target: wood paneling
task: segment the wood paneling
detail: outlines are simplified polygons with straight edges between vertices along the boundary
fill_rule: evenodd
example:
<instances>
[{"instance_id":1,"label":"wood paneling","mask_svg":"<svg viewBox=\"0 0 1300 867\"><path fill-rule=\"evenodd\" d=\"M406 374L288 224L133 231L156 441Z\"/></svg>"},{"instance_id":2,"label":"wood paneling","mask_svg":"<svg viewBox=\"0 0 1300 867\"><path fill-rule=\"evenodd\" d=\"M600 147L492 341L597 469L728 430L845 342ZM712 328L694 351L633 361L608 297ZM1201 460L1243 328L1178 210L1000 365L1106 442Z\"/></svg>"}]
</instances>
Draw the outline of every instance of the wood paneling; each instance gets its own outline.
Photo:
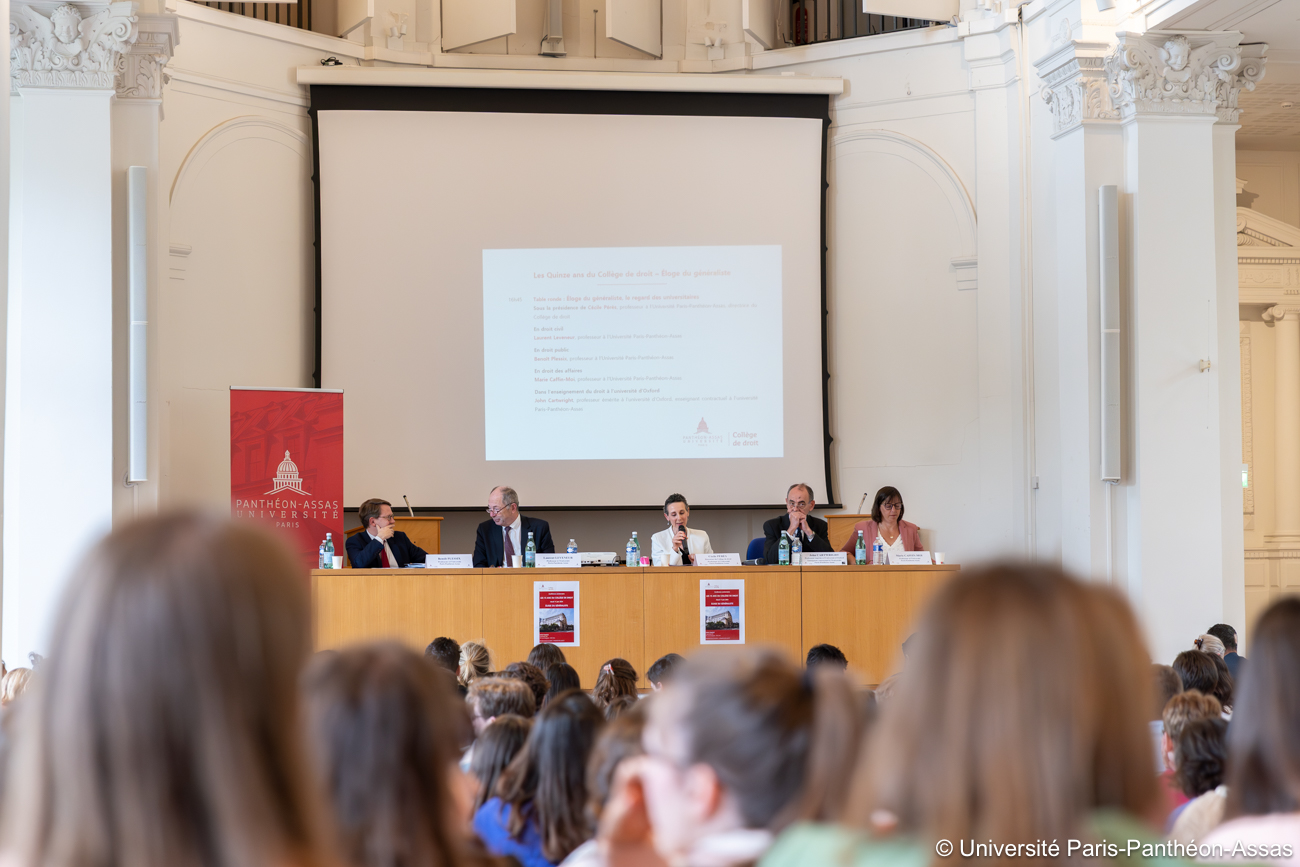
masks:
<instances>
[{"instance_id":1,"label":"wood paneling","mask_svg":"<svg viewBox=\"0 0 1300 867\"><path fill-rule=\"evenodd\" d=\"M828 534L833 550L839 551L852 534L854 525L861 521L869 520L873 516L869 514L835 514L824 516L828 524ZM874 540L867 540L868 550Z\"/></svg>"},{"instance_id":2,"label":"wood paneling","mask_svg":"<svg viewBox=\"0 0 1300 867\"><path fill-rule=\"evenodd\" d=\"M449 636L463 643L483 635L483 603L482 570L441 569L437 570L410 569L402 570L366 569L362 570L313 570L311 579L315 645L317 649L335 648L354 642L384 638L395 638L421 650L435 637Z\"/></svg>"},{"instance_id":3,"label":"wood paneling","mask_svg":"<svg viewBox=\"0 0 1300 867\"><path fill-rule=\"evenodd\" d=\"M584 689L593 688L600 665L612 657L624 657L643 675L645 667L644 639L643 568L609 567L577 569L483 569L483 635L493 654L493 665L503 666L512 661L525 659L533 644L532 603L534 581L578 581L580 586L580 647L564 649L566 659L578 672Z\"/></svg>"},{"instance_id":4,"label":"wood paneling","mask_svg":"<svg viewBox=\"0 0 1300 867\"><path fill-rule=\"evenodd\" d=\"M441 517L415 517L399 515L394 513L396 530L405 533L412 542L427 553L434 554L441 553L440 548ZM363 531L361 527L354 527L346 532L347 537ZM336 549L336 553L346 553Z\"/></svg>"},{"instance_id":5,"label":"wood paneling","mask_svg":"<svg viewBox=\"0 0 1300 867\"><path fill-rule=\"evenodd\" d=\"M803 643L807 646L828 643L838 646L849 659L851 671L864 684L877 684L902 667L901 643L914 631L916 618L937 587L956 574L960 566L885 567L805 567L802 571L803 595Z\"/></svg>"},{"instance_id":6,"label":"wood paneling","mask_svg":"<svg viewBox=\"0 0 1300 867\"><path fill-rule=\"evenodd\" d=\"M745 640L750 645L767 644L779 646L796 659L802 659L801 638L801 584L799 567L705 567L650 568L645 570L645 655L647 667L664 654L672 652L688 655L700 647L700 580L705 579L730 580L741 579L745 580ZM642 671L644 686L649 687Z\"/></svg>"}]
</instances>

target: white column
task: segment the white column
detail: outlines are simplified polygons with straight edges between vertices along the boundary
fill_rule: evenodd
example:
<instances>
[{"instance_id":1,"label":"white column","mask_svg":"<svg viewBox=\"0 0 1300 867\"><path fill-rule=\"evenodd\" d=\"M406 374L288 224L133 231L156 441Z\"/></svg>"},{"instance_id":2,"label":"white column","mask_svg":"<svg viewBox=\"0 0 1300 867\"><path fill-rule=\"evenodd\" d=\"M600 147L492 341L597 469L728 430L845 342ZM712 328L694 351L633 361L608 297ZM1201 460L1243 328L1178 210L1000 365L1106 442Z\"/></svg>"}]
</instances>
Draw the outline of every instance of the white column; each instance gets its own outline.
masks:
<instances>
[{"instance_id":1,"label":"white column","mask_svg":"<svg viewBox=\"0 0 1300 867\"><path fill-rule=\"evenodd\" d=\"M1263 65L1242 64L1239 33L1149 32L1143 35L1120 34L1118 49L1106 60L1109 83L1123 126L1126 263L1131 366L1127 379L1130 394L1133 483L1126 491L1128 588L1145 622L1156 660L1166 661L1186 646L1189 630L1202 629L1224 617L1224 551L1240 549L1242 529L1224 527L1222 503L1234 492L1225 490L1223 427L1240 423L1240 403L1223 399L1222 389L1240 386L1221 381L1225 366L1235 377L1238 366L1221 362L1217 207L1227 207L1216 194L1214 128L1221 110L1234 113L1237 91L1262 77Z\"/></svg>"},{"instance_id":2,"label":"white column","mask_svg":"<svg viewBox=\"0 0 1300 867\"><path fill-rule=\"evenodd\" d=\"M50 616L71 567L87 546L110 528L114 484L112 375L113 365L113 215L111 110L118 57L137 37L134 2L92 6L60 6L47 16L29 5L15 5L11 11L13 77L18 95L13 104L9 309L5 400L4 563L2 656L9 665L24 665L28 651L44 651Z\"/></svg>"},{"instance_id":3,"label":"white column","mask_svg":"<svg viewBox=\"0 0 1300 867\"><path fill-rule=\"evenodd\" d=\"M1275 306L1265 311L1263 319L1273 325L1275 338L1275 530L1266 540L1271 543L1294 544L1300 541L1300 307Z\"/></svg>"}]
</instances>

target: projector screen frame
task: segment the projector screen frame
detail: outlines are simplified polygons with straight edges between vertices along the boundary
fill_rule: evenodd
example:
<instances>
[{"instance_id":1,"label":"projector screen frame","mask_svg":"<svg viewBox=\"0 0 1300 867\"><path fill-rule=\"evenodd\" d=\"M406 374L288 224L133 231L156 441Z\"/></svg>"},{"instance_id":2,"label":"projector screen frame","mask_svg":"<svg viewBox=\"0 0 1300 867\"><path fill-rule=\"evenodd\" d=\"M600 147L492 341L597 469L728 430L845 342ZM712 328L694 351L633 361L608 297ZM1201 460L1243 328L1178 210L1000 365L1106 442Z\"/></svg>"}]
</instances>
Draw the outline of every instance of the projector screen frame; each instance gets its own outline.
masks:
<instances>
[{"instance_id":1,"label":"projector screen frame","mask_svg":"<svg viewBox=\"0 0 1300 867\"><path fill-rule=\"evenodd\" d=\"M605 89L534 89L530 88L311 84L309 115L312 126L315 284L314 305L314 387L321 388L323 312L322 229L318 111L407 111L611 115L760 117L788 117L820 120L821 126L820 219L819 265L820 269L821 369L824 484L827 500L818 509L837 509L832 475L828 344L827 269L827 177L831 95L781 92L656 91ZM782 504L700 505L692 508L735 510L781 508ZM533 510L646 509L646 505L538 507ZM475 507L414 506L418 511L467 511Z\"/></svg>"}]
</instances>

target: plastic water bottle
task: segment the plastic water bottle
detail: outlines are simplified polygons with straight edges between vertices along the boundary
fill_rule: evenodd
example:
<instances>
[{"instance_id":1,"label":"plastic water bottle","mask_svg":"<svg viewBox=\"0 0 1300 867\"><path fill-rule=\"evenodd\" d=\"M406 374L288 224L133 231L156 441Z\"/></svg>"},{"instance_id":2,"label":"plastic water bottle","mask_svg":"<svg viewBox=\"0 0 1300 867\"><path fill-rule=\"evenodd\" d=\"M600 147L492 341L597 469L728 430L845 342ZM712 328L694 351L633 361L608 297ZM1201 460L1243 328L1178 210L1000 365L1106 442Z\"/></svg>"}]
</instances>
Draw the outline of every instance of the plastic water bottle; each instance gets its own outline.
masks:
<instances>
[{"instance_id":1,"label":"plastic water bottle","mask_svg":"<svg viewBox=\"0 0 1300 867\"><path fill-rule=\"evenodd\" d=\"M568 554L574 554L578 553L578 548L577 548L575 539L571 538L566 549Z\"/></svg>"},{"instance_id":2,"label":"plastic water bottle","mask_svg":"<svg viewBox=\"0 0 1300 867\"><path fill-rule=\"evenodd\" d=\"M536 564L536 545L534 539L534 533L530 530L524 552L524 557L523 564L525 568L535 568Z\"/></svg>"},{"instance_id":3,"label":"plastic water bottle","mask_svg":"<svg viewBox=\"0 0 1300 867\"><path fill-rule=\"evenodd\" d=\"M631 541L634 557L633 561L628 565L636 566L640 566L640 549L637 531L633 531Z\"/></svg>"},{"instance_id":4,"label":"plastic water bottle","mask_svg":"<svg viewBox=\"0 0 1300 867\"><path fill-rule=\"evenodd\" d=\"M318 548L318 569L322 569L326 568L325 563L325 544L323 539Z\"/></svg>"},{"instance_id":5,"label":"plastic water bottle","mask_svg":"<svg viewBox=\"0 0 1300 867\"><path fill-rule=\"evenodd\" d=\"M784 566L790 565L791 549L789 534L783 530L781 540L779 546L779 559L778 564Z\"/></svg>"},{"instance_id":6,"label":"plastic water bottle","mask_svg":"<svg viewBox=\"0 0 1300 867\"><path fill-rule=\"evenodd\" d=\"M630 537L626 544L626 564L629 568L637 565L638 559L633 541Z\"/></svg>"},{"instance_id":7,"label":"plastic water bottle","mask_svg":"<svg viewBox=\"0 0 1300 867\"><path fill-rule=\"evenodd\" d=\"M791 565L800 566L802 561L802 543L799 535L792 536L791 561Z\"/></svg>"},{"instance_id":8,"label":"plastic water bottle","mask_svg":"<svg viewBox=\"0 0 1300 867\"><path fill-rule=\"evenodd\" d=\"M325 562L322 568L333 569L334 545L332 541L332 533L327 533L324 549L325 558Z\"/></svg>"},{"instance_id":9,"label":"plastic water bottle","mask_svg":"<svg viewBox=\"0 0 1300 867\"><path fill-rule=\"evenodd\" d=\"M881 541L878 539L873 545L872 564L878 566L885 565L885 554Z\"/></svg>"},{"instance_id":10,"label":"plastic water bottle","mask_svg":"<svg viewBox=\"0 0 1300 867\"><path fill-rule=\"evenodd\" d=\"M865 539L863 531L859 530L857 533L857 538L855 550L855 560L858 565L866 565L867 560Z\"/></svg>"}]
</instances>

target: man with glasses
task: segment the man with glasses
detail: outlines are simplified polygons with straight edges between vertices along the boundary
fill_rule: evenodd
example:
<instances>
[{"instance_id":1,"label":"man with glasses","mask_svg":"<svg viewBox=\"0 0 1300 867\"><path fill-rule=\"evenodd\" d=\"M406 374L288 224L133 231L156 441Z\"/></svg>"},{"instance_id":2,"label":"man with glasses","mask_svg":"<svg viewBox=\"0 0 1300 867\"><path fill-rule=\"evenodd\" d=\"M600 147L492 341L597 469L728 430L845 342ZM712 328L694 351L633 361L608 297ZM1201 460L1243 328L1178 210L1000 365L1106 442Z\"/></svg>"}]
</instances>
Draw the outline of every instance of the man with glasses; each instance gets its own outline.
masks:
<instances>
[{"instance_id":1,"label":"man with glasses","mask_svg":"<svg viewBox=\"0 0 1300 867\"><path fill-rule=\"evenodd\" d=\"M533 533L537 553L554 553L555 549L551 536L548 522L519 515L517 492L506 486L497 486L489 494L487 511L490 518L478 526L473 560L474 568L513 566L513 555L523 555L529 532Z\"/></svg>"},{"instance_id":2,"label":"man with glasses","mask_svg":"<svg viewBox=\"0 0 1300 867\"><path fill-rule=\"evenodd\" d=\"M827 523L823 520L810 516L815 507L813 491L807 484L797 483L789 488L786 496L787 514L767 521L764 525L765 540L764 559L769 566L779 563L779 548L782 532L789 532L792 537L798 534L804 552L833 552L829 539Z\"/></svg>"},{"instance_id":3,"label":"man with glasses","mask_svg":"<svg viewBox=\"0 0 1300 867\"><path fill-rule=\"evenodd\" d=\"M359 508L359 517L365 530L349 537L346 542L347 555L352 568L403 568L409 563L425 563L426 552L410 541L406 534L395 530L395 521L390 503L381 499L368 499Z\"/></svg>"}]
</instances>

